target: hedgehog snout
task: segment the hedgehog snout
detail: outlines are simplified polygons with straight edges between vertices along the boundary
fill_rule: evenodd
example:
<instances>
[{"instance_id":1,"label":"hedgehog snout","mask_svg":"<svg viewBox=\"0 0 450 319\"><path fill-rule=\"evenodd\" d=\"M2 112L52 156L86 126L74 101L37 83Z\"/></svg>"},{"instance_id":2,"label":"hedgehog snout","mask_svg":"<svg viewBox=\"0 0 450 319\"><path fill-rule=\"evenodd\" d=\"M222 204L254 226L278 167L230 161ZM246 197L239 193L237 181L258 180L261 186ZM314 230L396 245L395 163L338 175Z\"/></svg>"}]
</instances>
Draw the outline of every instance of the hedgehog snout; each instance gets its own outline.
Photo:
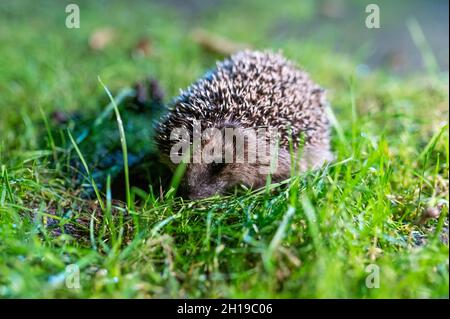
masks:
<instances>
[{"instance_id":1,"label":"hedgehog snout","mask_svg":"<svg viewBox=\"0 0 450 319\"><path fill-rule=\"evenodd\" d=\"M215 163L208 164L202 163L201 164L191 163L187 167L183 183L184 196L190 199L197 199L210 197L217 194L223 194L227 189L228 185L227 181L222 178L219 171L223 169L222 165L216 165ZM216 167L220 166L220 168Z\"/></svg>"}]
</instances>

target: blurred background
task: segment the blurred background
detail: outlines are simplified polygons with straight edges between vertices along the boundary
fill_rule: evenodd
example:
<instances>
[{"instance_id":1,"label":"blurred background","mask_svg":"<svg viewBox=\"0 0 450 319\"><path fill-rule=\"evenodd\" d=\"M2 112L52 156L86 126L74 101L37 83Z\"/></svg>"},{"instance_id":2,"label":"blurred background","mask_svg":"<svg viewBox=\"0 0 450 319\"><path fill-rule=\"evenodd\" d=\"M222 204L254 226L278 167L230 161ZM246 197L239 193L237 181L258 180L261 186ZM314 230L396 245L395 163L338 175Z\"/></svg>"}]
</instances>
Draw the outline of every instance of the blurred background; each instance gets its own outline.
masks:
<instances>
[{"instance_id":1,"label":"blurred background","mask_svg":"<svg viewBox=\"0 0 450 319\"><path fill-rule=\"evenodd\" d=\"M444 0L423 1L419 0L400 1L330 0L321 0L317 1L292 1L288 8L284 7L284 1L270 9L270 24L263 28L248 29L267 37L272 41L293 40L312 42L328 46L329 49L351 56L355 55L370 68L384 68L396 73L421 72L426 67L411 33L417 30L414 23L418 23L437 60L437 64L441 70L448 70L449 42L449 30L448 26L449 10L449 2ZM179 12L188 26L201 25L203 15L222 16L231 5L230 1L203 1L197 0L183 1L172 0L156 2ZM378 4L380 11L380 29L369 29L364 27L367 14L365 10L370 3ZM263 10L256 5L249 10L251 14L241 11L233 17L237 21L244 19L250 24L254 21L256 27L261 24L256 20L265 18Z\"/></svg>"},{"instance_id":2,"label":"blurred background","mask_svg":"<svg viewBox=\"0 0 450 319\"><path fill-rule=\"evenodd\" d=\"M448 18L449 2L444 0L375 1L380 10L380 28L368 29L365 23L367 17L366 6L374 1L359 0L283 1L204 1L197 0L139 1L52 1L48 0L30 1L5 0L0 3L0 104L1 111L0 130L4 152L20 148L36 148L40 139L28 124L40 117L39 107L47 114L57 110L84 112L90 110L97 112L104 106L104 92L98 82L98 75L115 92L149 76L157 81L166 102L212 66L216 61L239 49L246 48L283 50L285 54L311 73L315 80L330 90L330 99L339 106L339 96L334 96L334 92L348 89L348 79L353 76L366 80L373 74L384 74L392 78L421 77L425 75L448 74L449 39ZM80 28L66 28L66 5L76 3L80 10ZM17 130L24 130L25 137L16 135Z\"/></svg>"}]
</instances>

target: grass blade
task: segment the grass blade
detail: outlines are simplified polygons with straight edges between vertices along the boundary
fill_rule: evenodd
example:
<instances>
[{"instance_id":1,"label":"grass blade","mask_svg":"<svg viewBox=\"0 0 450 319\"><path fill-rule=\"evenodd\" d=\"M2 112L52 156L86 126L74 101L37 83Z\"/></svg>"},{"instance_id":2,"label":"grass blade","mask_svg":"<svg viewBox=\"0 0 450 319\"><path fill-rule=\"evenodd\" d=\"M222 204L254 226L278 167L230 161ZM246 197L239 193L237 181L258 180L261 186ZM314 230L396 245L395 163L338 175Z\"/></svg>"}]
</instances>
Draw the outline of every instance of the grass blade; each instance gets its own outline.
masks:
<instances>
[{"instance_id":1,"label":"grass blade","mask_svg":"<svg viewBox=\"0 0 450 319\"><path fill-rule=\"evenodd\" d=\"M86 162L84 157L81 152L70 131L69 129L68 131L68 135L70 140L80 159L87 173L92 186L93 186L94 190L95 193L102 210L103 212L105 209L104 204L97 186L96 183L91 174L88 166Z\"/></svg>"},{"instance_id":2,"label":"grass blade","mask_svg":"<svg viewBox=\"0 0 450 319\"><path fill-rule=\"evenodd\" d=\"M123 157L124 165L125 186L126 198L127 207L130 211L132 208L131 196L129 176L128 157L126 138L122 120L117 104L115 100L109 90L102 81L100 77L98 77L99 82L103 87L107 94L113 106L116 117L117 122L120 136L120 140L122 148Z\"/></svg>"}]
</instances>

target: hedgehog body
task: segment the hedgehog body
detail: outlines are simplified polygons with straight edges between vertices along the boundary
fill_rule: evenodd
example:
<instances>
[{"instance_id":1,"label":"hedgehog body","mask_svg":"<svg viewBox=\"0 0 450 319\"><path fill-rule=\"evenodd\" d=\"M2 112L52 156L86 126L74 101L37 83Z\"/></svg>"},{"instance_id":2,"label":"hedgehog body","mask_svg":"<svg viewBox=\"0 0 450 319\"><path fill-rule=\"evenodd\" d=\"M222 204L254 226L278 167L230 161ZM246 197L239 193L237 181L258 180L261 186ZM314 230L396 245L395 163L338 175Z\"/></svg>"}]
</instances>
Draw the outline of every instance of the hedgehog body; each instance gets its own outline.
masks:
<instances>
[{"instance_id":1,"label":"hedgehog body","mask_svg":"<svg viewBox=\"0 0 450 319\"><path fill-rule=\"evenodd\" d=\"M175 99L167 115L162 118L157 127L157 143L165 162L170 164L169 155L173 147L179 140L170 138L174 128L182 128L191 133L188 143L193 144L192 135L199 126L203 132L209 128L223 129L229 127L241 132L263 128L276 130L279 147L276 154L278 163L276 170L271 172L272 180L283 180L291 174L292 148L296 150L301 146L301 154L296 162L300 170L318 167L332 158L329 145L329 125L326 113L327 104L324 90L310 79L307 73L299 69L279 53L252 51L242 51L223 61L184 91ZM267 175L257 170L264 164L258 161L254 163L197 163L188 164L184 185L189 197L198 198L224 192L237 184L245 184L250 187L258 187L264 185ZM200 149L209 143L215 142L213 137L209 136L200 144ZM223 146L223 151L227 153L227 146L236 152L236 142ZM261 141L259 136L255 142L259 146ZM264 141L269 140L266 134Z\"/></svg>"}]
</instances>

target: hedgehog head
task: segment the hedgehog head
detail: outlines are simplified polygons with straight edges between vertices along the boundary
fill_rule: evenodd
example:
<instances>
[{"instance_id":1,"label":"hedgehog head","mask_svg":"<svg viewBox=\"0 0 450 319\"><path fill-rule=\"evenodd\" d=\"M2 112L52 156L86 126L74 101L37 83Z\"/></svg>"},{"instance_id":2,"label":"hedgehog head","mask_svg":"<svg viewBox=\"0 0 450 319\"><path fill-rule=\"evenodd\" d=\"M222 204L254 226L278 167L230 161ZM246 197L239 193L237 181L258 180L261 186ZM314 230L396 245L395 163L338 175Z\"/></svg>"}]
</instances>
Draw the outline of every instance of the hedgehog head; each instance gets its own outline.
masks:
<instances>
[{"instance_id":1,"label":"hedgehog head","mask_svg":"<svg viewBox=\"0 0 450 319\"><path fill-rule=\"evenodd\" d=\"M288 154L282 148L280 154L276 142L277 137L271 130L255 130L243 127L236 123L224 122L201 129L192 127L179 130L175 134L179 138L172 137L171 151L162 153L170 156L164 160L173 170L177 167L176 163L182 163L186 166L180 189L184 195L192 199L209 197L216 194L223 194L239 185L244 185L248 187L259 187L264 185L268 173L275 174L286 171L290 164Z\"/></svg>"}]
</instances>

